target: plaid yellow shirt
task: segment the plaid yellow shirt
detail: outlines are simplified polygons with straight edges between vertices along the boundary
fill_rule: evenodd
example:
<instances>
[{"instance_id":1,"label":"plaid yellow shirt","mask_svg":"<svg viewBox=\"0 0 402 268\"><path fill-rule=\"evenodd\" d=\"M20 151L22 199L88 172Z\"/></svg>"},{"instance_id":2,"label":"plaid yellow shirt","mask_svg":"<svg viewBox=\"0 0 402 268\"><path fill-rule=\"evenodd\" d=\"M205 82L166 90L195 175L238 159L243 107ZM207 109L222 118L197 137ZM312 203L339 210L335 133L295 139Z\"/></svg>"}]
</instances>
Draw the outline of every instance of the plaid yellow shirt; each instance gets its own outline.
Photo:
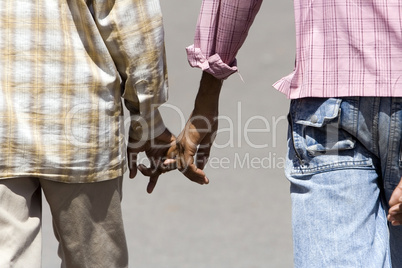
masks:
<instances>
[{"instance_id":1,"label":"plaid yellow shirt","mask_svg":"<svg viewBox=\"0 0 402 268\"><path fill-rule=\"evenodd\" d=\"M123 135L122 96L134 119L129 134L138 139L148 139L160 134L164 129L157 107L167 100L167 81L162 18L159 0L1 0L0 6L0 178L8 178L34 176L62 182L87 182L107 180L121 175L125 170L125 140Z\"/></svg>"}]
</instances>

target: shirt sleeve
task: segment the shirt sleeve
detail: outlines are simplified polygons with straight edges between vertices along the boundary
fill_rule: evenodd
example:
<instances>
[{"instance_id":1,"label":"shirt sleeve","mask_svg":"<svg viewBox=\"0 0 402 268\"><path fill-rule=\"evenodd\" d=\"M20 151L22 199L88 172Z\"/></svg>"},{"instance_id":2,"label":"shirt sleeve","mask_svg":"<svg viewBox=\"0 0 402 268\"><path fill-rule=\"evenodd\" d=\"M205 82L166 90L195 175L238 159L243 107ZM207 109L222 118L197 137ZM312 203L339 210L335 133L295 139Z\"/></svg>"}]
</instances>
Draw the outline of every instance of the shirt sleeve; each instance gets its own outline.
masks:
<instances>
[{"instance_id":1,"label":"shirt sleeve","mask_svg":"<svg viewBox=\"0 0 402 268\"><path fill-rule=\"evenodd\" d=\"M220 79L225 79L232 74L237 71L236 55L246 38L249 30L262 3L262 0L203 0L199 16L194 40L194 44L186 48L189 63L193 67L198 67Z\"/></svg>"},{"instance_id":2,"label":"shirt sleeve","mask_svg":"<svg viewBox=\"0 0 402 268\"><path fill-rule=\"evenodd\" d=\"M121 95L131 115L131 122L129 135L136 140L148 140L158 136L165 130L162 118L158 110L159 106L167 101L167 74L162 15L159 0L92 0L92 11L99 30L114 62L122 80Z\"/></svg>"}]
</instances>

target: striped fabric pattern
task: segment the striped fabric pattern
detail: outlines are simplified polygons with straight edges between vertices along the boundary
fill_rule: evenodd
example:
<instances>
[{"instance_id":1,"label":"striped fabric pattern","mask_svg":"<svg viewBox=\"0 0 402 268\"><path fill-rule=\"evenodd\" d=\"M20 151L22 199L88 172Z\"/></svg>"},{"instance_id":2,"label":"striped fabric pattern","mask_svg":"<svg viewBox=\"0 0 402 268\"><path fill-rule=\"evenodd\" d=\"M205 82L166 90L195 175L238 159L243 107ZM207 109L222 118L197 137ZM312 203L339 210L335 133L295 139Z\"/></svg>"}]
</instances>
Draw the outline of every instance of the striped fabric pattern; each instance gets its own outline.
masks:
<instances>
[{"instance_id":1,"label":"striped fabric pattern","mask_svg":"<svg viewBox=\"0 0 402 268\"><path fill-rule=\"evenodd\" d=\"M167 81L162 16L158 0L73 0L5 0L0 3L0 179L35 176L57 181L78 183L108 180L121 175L125 170L125 141L123 131L122 96L136 119L132 124L136 131L130 131L137 139L143 133L161 133L164 129L157 107L167 100Z\"/></svg>"}]
</instances>

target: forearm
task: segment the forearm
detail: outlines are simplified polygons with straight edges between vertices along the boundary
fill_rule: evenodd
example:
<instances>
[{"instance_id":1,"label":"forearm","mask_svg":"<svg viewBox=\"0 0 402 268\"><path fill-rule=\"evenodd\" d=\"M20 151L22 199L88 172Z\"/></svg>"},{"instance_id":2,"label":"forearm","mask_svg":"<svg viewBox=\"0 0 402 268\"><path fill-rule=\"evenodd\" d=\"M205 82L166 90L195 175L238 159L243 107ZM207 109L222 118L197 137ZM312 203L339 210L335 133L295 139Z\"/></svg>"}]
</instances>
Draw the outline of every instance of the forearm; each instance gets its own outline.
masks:
<instances>
[{"instance_id":1,"label":"forearm","mask_svg":"<svg viewBox=\"0 0 402 268\"><path fill-rule=\"evenodd\" d=\"M209 181L203 170L206 164L217 132L218 122L219 97L222 86L222 80L216 78L207 72L203 72L198 93L195 100L194 109L184 128L178 138L176 146L177 161L176 161L178 169L188 178L193 181L202 184L208 184Z\"/></svg>"},{"instance_id":2,"label":"forearm","mask_svg":"<svg viewBox=\"0 0 402 268\"><path fill-rule=\"evenodd\" d=\"M220 92L222 87L223 81L206 72L203 72L198 93L195 100L194 113L198 114L211 115L215 116L218 114L219 104L219 100Z\"/></svg>"}]
</instances>

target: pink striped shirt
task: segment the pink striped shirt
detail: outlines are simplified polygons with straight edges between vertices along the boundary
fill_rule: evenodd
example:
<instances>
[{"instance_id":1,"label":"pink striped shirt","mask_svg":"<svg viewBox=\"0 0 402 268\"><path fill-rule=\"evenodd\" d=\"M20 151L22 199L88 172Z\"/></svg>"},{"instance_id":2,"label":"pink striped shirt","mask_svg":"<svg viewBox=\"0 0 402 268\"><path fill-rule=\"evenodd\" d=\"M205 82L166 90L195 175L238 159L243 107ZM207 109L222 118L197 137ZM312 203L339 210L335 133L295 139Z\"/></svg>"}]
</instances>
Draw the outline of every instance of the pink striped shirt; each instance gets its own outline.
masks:
<instances>
[{"instance_id":1,"label":"pink striped shirt","mask_svg":"<svg viewBox=\"0 0 402 268\"><path fill-rule=\"evenodd\" d=\"M274 84L275 88L287 95L287 98L318 97L365 96L389 96L402 97L402 0L356 0L352 1L336 0L294 0L294 5L296 29L296 62L294 71ZM194 45L187 48L188 57L190 65L194 67L199 67L219 78L225 78L237 70L235 57L244 40L258 10L262 0L204 0L198 22Z\"/></svg>"}]
</instances>

